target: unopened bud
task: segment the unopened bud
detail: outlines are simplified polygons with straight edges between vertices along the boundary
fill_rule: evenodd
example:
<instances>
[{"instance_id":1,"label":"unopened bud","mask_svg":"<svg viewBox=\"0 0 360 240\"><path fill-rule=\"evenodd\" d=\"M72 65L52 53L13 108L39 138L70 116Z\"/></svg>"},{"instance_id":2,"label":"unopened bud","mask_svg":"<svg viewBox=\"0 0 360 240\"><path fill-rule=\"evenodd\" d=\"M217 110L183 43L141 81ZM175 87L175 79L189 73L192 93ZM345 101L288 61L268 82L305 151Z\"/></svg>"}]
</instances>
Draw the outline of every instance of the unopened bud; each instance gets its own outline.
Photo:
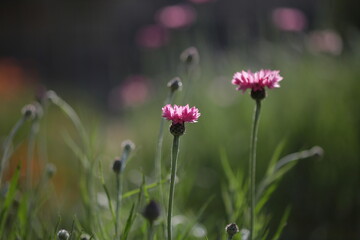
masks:
<instances>
[{"instance_id":1,"label":"unopened bud","mask_svg":"<svg viewBox=\"0 0 360 240\"><path fill-rule=\"evenodd\" d=\"M37 110L34 104L29 104L25 106L24 106L21 111L21 112L25 119L34 119L36 116L36 112Z\"/></svg>"},{"instance_id":2,"label":"unopened bud","mask_svg":"<svg viewBox=\"0 0 360 240\"><path fill-rule=\"evenodd\" d=\"M225 229L230 238L232 238L235 234L239 232L239 228L235 223L232 223L228 224L225 228Z\"/></svg>"},{"instance_id":3,"label":"unopened bud","mask_svg":"<svg viewBox=\"0 0 360 240\"><path fill-rule=\"evenodd\" d=\"M46 166L46 174L48 178L52 178L56 172L56 170L57 170L55 165L51 163L48 163Z\"/></svg>"},{"instance_id":4,"label":"unopened bud","mask_svg":"<svg viewBox=\"0 0 360 240\"><path fill-rule=\"evenodd\" d=\"M172 92L174 92L179 89L181 89L182 85L181 79L178 77L176 77L174 78L168 82L167 86L171 89Z\"/></svg>"},{"instance_id":5,"label":"unopened bud","mask_svg":"<svg viewBox=\"0 0 360 240\"><path fill-rule=\"evenodd\" d=\"M115 173L118 174L122 171L122 161L119 159L115 159L113 163L113 167L112 168Z\"/></svg>"},{"instance_id":6,"label":"unopened bud","mask_svg":"<svg viewBox=\"0 0 360 240\"><path fill-rule=\"evenodd\" d=\"M80 240L89 240L90 238L90 236L88 234L84 233L82 235L81 233Z\"/></svg>"},{"instance_id":7,"label":"unopened bud","mask_svg":"<svg viewBox=\"0 0 360 240\"><path fill-rule=\"evenodd\" d=\"M122 146L125 151L131 151L135 149L135 145L132 141L128 140L126 140L122 142Z\"/></svg>"},{"instance_id":8,"label":"unopened bud","mask_svg":"<svg viewBox=\"0 0 360 240\"><path fill-rule=\"evenodd\" d=\"M197 48L193 47L189 47L182 52L180 56L180 60L188 65L194 65L199 63L199 54Z\"/></svg>"},{"instance_id":9,"label":"unopened bud","mask_svg":"<svg viewBox=\"0 0 360 240\"><path fill-rule=\"evenodd\" d=\"M314 146L314 147L310 149L311 153L315 156L318 157L322 157L324 155L324 151L323 148L322 148L318 146Z\"/></svg>"},{"instance_id":10,"label":"unopened bud","mask_svg":"<svg viewBox=\"0 0 360 240\"><path fill-rule=\"evenodd\" d=\"M60 230L57 234L57 236L58 240L69 240L67 239L71 236L70 235L65 229Z\"/></svg>"},{"instance_id":11,"label":"unopened bud","mask_svg":"<svg viewBox=\"0 0 360 240\"><path fill-rule=\"evenodd\" d=\"M174 136L180 136L184 134L185 132L185 124L183 123L173 123L170 127L170 133Z\"/></svg>"},{"instance_id":12,"label":"unopened bud","mask_svg":"<svg viewBox=\"0 0 360 240\"><path fill-rule=\"evenodd\" d=\"M160 215L160 208L158 204L153 200L151 200L145 207L142 213L142 214L150 223L151 225Z\"/></svg>"}]
</instances>

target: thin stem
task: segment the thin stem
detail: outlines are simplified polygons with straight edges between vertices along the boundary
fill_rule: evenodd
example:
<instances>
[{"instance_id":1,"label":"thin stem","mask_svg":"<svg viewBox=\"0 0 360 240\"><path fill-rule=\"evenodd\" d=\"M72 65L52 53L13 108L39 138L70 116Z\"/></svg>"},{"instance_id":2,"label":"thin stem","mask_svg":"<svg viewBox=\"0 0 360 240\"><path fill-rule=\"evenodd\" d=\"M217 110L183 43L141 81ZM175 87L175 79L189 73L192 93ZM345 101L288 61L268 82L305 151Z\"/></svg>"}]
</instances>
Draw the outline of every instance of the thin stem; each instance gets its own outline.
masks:
<instances>
[{"instance_id":1,"label":"thin stem","mask_svg":"<svg viewBox=\"0 0 360 240\"><path fill-rule=\"evenodd\" d=\"M153 223L151 222L149 223L148 232L148 240L153 240L154 231L152 230L154 230Z\"/></svg>"},{"instance_id":2,"label":"thin stem","mask_svg":"<svg viewBox=\"0 0 360 240\"><path fill-rule=\"evenodd\" d=\"M256 104L253 119L250 150L250 157L249 161L250 175L250 240L254 240L255 215L255 190L256 168L256 147L257 139L258 125L260 116L261 104L261 100L256 100Z\"/></svg>"},{"instance_id":3,"label":"thin stem","mask_svg":"<svg viewBox=\"0 0 360 240\"><path fill-rule=\"evenodd\" d=\"M35 119L32 124L31 128L28 142L27 161L26 175L27 183L27 190L30 190L32 186L32 164L35 145L36 136L37 136L39 129L39 120L37 119Z\"/></svg>"},{"instance_id":4,"label":"thin stem","mask_svg":"<svg viewBox=\"0 0 360 240\"><path fill-rule=\"evenodd\" d=\"M168 221L168 227L167 225L168 231L168 240L172 240L172 225L171 227L172 219L173 202L174 196L175 184L175 180L177 163L177 159L179 147L179 140L180 136L174 136L172 150L171 169L170 191L169 194L168 214L167 223Z\"/></svg>"},{"instance_id":5,"label":"thin stem","mask_svg":"<svg viewBox=\"0 0 360 240\"><path fill-rule=\"evenodd\" d=\"M160 125L159 129L157 145L155 156L155 180L156 178L159 183L159 188L158 195L160 203L165 206L166 202L165 197L164 199L164 194L162 182L162 156L163 136L165 122L165 118L161 117ZM171 88L166 99L165 100L164 105L171 104L174 98L174 92ZM166 235L166 231L163 223L163 232L164 236Z\"/></svg>"},{"instance_id":6,"label":"thin stem","mask_svg":"<svg viewBox=\"0 0 360 240\"><path fill-rule=\"evenodd\" d=\"M184 89L183 102L185 105L188 101L189 97L191 93L192 85L193 81L193 76L194 66L186 66L186 76L188 83L186 88Z\"/></svg>"},{"instance_id":7,"label":"thin stem","mask_svg":"<svg viewBox=\"0 0 360 240\"><path fill-rule=\"evenodd\" d=\"M4 150L3 155L1 159L0 168L0 186L1 184L3 171L10 154L10 149L13 138L20 128L24 123L26 119L23 117L21 117L14 126L11 131L5 142L4 146Z\"/></svg>"},{"instance_id":8,"label":"thin stem","mask_svg":"<svg viewBox=\"0 0 360 240\"><path fill-rule=\"evenodd\" d=\"M121 183L121 178L120 174L116 174L116 189L117 193L116 200L116 214L115 231L115 239L120 239L119 232L120 217L120 213L121 195L122 190Z\"/></svg>"},{"instance_id":9,"label":"thin stem","mask_svg":"<svg viewBox=\"0 0 360 240\"><path fill-rule=\"evenodd\" d=\"M88 141L89 139L83 126L79 117L73 108L65 101L60 97L54 93L54 94L51 95L52 101L52 102L60 108L70 119L73 123L76 129L80 135L84 144L84 145L88 145L90 143Z\"/></svg>"},{"instance_id":10,"label":"thin stem","mask_svg":"<svg viewBox=\"0 0 360 240\"><path fill-rule=\"evenodd\" d=\"M163 136L165 120L162 116L160 123L160 126L158 135L158 139L156 153L155 158L156 178L159 182L161 182L162 178L162 157L161 157L163 141ZM174 93L171 89L165 101L164 105L170 104L172 102L174 95ZM163 191L162 186L160 183L159 189L159 197L162 202L163 200Z\"/></svg>"}]
</instances>

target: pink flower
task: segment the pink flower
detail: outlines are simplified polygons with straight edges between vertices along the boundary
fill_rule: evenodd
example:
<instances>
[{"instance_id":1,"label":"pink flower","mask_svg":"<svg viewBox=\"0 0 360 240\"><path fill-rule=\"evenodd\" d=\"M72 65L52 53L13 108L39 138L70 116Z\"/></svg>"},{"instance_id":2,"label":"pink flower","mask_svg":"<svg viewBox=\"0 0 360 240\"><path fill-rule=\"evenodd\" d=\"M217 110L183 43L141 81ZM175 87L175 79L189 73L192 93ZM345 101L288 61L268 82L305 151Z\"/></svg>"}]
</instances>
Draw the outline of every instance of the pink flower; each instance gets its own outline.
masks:
<instances>
[{"instance_id":1,"label":"pink flower","mask_svg":"<svg viewBox=\"0 0 360 240\"><path fill-rule=\"evenodd\" d=\"M284 31L288 31L299 32L305 29L306 25L307 25L307 21L306 17L303 12L295 8L276 8L272 13L272 19L275 26L279 29Z\"/></svg>"},{"instance_id":2,"label":"pink flower","mask_svg":"<svg viewBox=\"0 0 360 240\"><path fill-rule=\"evenodd\" d=\"M142 75L129 75L123 82L112 89L109 95L108 99L109 107L113 110L119 110L123 107L134 107L139 106L145 103L149 99L151 90L150 85L151 80L146 77Z\"/></svg>"},{"instance_id":3,"label":"pink flower","mask_svg":"<svg viewBox=\"0 0 360 240\"><path fill-rule=\"evenodd\" d=\"M175 124L180 123L182 124L186 122L193 123L197 122L197 121L200 116L199 110L195 107L189 108L189 105L183 106L174 105L174 107L173 107L169 104L168 104L162 108L162 112L163 112L162 116L168 120L170 120Z\"/></svg>"},{"instance_id":4,"label":"pink flower","mask_svg":"<svg viewBox=\"0 0 360 240\"><path fill-rule=\"evenodd\" d=\"M136 36L136 40L138 45L144 48L153 49L159 48L162 46L166 45L169 40L169 34L167 30L162 26L161 25L153 24L154 25L149 25L145 26L138 31Z\"/></svg>"},{"instance_id":5,"label":"pink flower","mask_svg":"<svg viewBox=\"0 0 360 240\"><path fill-rule=\"evenodd\" d=\"M279 75L279 71L277 70L261 70L258 72L253 73L249 69L246 73L245 71L235 73L233 77L232 82L233 85L238 85L237 90L243 90L243 94L247 89L250 89L255 92L258 91L262 90L266 87L270 88L268 89L274 88L278 88L280 87L279 83L283 78Z\"/></svg>"},{"instance_id":6,"label":"pink flower","mask_svg":"<svg viewBox=\"0 0 360 240\"><path fill-rule=\"evenodd\" d=\"M309 48L312 52L319 53L327 53L335 55L337 55L341 54L343 47L343 42L339 34L336 32L332 30L317 30L319 31L314 31L309 34L308 40L308 44Z\"/></svg>"},{"instance_id":7,"label":"pink flower","mask_svg":"<svg viewBox=\"0 0 360 240\"><path fill-rule=\"evenodd\" d=\"M196 19L196 13L194 9L189 5L184 4L180 4L178 5L174 5L165 7L159 10L156 15L156 19L160 24L166 28L173 29L175 29L187 27L191 25Z\"/></svg>"}]
</instances>

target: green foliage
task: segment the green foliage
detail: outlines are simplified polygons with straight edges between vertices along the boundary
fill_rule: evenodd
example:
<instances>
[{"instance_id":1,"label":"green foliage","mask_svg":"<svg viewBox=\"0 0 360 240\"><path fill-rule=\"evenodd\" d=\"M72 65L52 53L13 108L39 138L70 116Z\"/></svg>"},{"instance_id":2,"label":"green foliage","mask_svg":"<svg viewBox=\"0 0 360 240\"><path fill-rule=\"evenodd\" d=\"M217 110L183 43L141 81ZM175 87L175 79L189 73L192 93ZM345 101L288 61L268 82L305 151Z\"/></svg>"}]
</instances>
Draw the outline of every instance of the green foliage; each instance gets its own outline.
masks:
<instances>
[{"instance_id":1,"label":"green foliage","mask_svg":"<svg viewBox=\"0 0 360 240\"><path fill-rule=\"evenodd\" d=\"M186 221L175 226L176 239L225 239L224 225L233 221L245 229L249 226L247 169L248 141L252 101L247 95L241 96L233 90L229 82L233 72L248 67L252 69L264 66L273 66L282 70L285 78L280 89L270 93L264 104L259 133L258 170L256 206L257 223L256 228L258 239L281 239L281 235L287 231L286 223L300 230L299 210L310 214L315 207L319 213L309 220L310 229L302 238L306 238L324 221L330 224L327 230L335 236L345 228L341 224L345 217L350 217L353 207L358 204L353 191L353 184L358 181L359 138L357 100L358 79L360 75L356 62L358 53L338 58L327 56L313 56L307 53L299 54L275 47L263 50L262 54L275 57L270 60L256 61L257 55L245 63L236 50L216 59L204 58L202 78L192 81L194 95L188 95L190 105L197 105L202 113L197 126L188 125L179 157L179 168L174 213ZM146 199L154 198L161 202L158 191L161 185L166 196L169 181L164 173L161 179L153 177L155 150L159 116L162 99L155 98L144 105L133 109L125 109L122 117L112 116L113 120L88 126L94 115L99 116L103 111L84 104L76 110L57 95L53 95L53 103L60 107L61 112L51 104L40 122L40 133L36 140L32 159L36 159L39 149L45 149L41 158L57 164L58 172L54 179L43 178L43 184L34 185L34 192L27 192L19 168L15 171L9 181L3 180L1 187L0 210L0 237L8 239L55 239L58 231L64 228L72 233L71 239L79 239L81 234L86 233L93 239L113 239L115 216L115 177L109 166L114 157L119 154L121 140L131 138L139 147L124 171L124 180L120 221L122 239L146 239L148 229L145 219L139 216ZM23 124L14 137L4 139L3 158L10 164L17 159L11 155L22 151L20 147L28 142L28 126ZM162 172L169 173L170 138L165 130L162 157ZM284 153L307 148L315 144L321 145L327 152L326 161L298 161L320 154L315 147L288 155ZM163 229L165 225L163 215L154 223L155 239L161 240L166 239ZM203 225L207 236L196 237L192 232L192 227L198 224ZM212 53L203 45L203 52ZM43 175L44 169L40 168L38 175ZM237 234L233 239L241 239L241 234ZM288 140L279 143L284 137ZM166 206L161 208L166 213ZM339 192L333 193L335 187Z\"/></svg>"}]
</instances>

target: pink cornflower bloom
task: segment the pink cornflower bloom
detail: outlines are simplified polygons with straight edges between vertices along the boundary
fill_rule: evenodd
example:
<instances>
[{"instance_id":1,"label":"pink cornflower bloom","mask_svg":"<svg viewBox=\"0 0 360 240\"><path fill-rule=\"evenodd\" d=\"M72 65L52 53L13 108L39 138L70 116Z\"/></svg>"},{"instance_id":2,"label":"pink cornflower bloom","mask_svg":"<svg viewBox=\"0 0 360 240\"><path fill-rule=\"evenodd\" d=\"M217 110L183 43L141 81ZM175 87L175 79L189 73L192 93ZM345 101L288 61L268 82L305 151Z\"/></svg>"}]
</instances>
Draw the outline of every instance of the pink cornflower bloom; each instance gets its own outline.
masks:
<instances>
[{"instance_id":1,"label":"pink cornflower bloom","mask_svg":"<svg viewBox=\"0 0 360 240\"><path fill-rule=\"evenodd\" d=\"M301 10L294 8L276 8L272 13L272 20L275 26L279 29L285 31L300 32L304 30L306 28L307 24L307 20L305 15Z\"/></svg>"},{"instance_id":2,"label":"pink cornflower bloom","mask_svg":"<svg viewBox=\"0 0 360 240\"><path fill-rule=\"evenodd\" d=\"M193 123L197 122L197 121L200 116L199 110L195 107L189 108L189 105L183 106L174 105L174 107L172 107L169 103L162 108L162 116L168 120L171 120L173 124L183 124L186 122Z\"/></svg>"},{"instance_id":3,"label":"pink cornflower bloom","mask_svg":"<svg viewBox=\"0 0 360 240\"><path fill-rule=\"evenodd\" d=\"M251 89L253 91L258 91L262 90L266 87L270 88L268 89L274 88L278 88L280 87L279 83L283 78L279 75L279 71L275 70L276 71L270 70L261 70L258 72L253 73L249 69L246 73L245 71L235 73L233 77L232 82L233 85L238 85L237 90L242 90L244 94L247 89Z\"/></svg>"}]
</instances>

